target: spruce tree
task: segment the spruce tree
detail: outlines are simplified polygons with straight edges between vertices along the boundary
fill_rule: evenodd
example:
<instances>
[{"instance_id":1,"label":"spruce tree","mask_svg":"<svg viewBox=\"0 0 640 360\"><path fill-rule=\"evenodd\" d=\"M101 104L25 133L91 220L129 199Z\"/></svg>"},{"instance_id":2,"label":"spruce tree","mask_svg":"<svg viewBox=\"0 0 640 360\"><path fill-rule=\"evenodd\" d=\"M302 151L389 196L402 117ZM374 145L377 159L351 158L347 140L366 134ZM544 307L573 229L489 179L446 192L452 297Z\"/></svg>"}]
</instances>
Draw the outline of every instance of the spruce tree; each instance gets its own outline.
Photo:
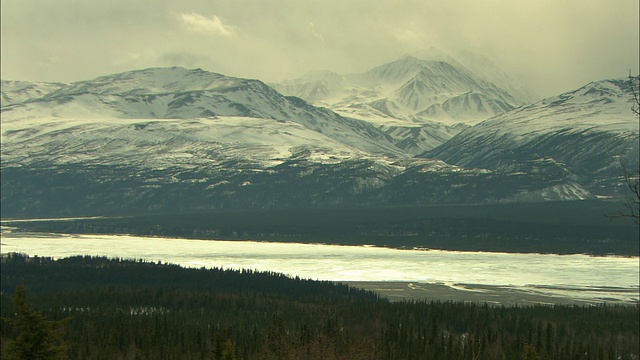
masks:
<instances>
[{"instance_id":1,"label":"spruce tree","mask_svg":"<svg viewBox=\"0 0 640 360\"><path fill-rule=\"evenodd\" d=\"M14 339L7 345L6 359L27 359L31 360L50 359L54 359L58 360L67 358L67 346L64 340L64 323L68 320L56 321L46 320L45 316L40 312L32 308L31 304L27 301L27 291L24 285L22 284L16 288L16 293L13 299L14 318L3 318L3 320L10 324L15 335Z\"/></svg>"}]
</instances>

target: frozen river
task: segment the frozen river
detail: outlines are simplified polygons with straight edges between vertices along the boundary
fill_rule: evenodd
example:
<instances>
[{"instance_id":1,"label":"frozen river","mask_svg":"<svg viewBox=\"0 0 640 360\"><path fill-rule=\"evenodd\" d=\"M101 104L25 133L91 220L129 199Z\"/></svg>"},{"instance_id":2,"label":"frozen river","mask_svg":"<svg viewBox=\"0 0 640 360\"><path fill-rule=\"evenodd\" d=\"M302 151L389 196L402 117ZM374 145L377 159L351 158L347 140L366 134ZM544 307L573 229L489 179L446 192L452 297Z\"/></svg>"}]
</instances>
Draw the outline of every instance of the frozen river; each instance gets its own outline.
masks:
<instances>
[{"instance_id":1,"label":"frozen river","mask_svg":"<svg viewBox=\"0 0 640 360\"><path fill-rule=\"evenodd\" d=\"M559 296L590 301L598 300L631 303L638 302L639 258L610 256L527 254L425 250L403 250L375 247L241 241L224 241L109 235L83 235L14 233L3 227L1 253L15 252L58 258L80 255L94 255L168 262L188 267L202 267L243 268L279 272L304 278L339 281L394 282L409 282L417 284L441 284L453 288L465 288L464 284L505 287L542 294L546 296Z\"/></svg>"}]
</instances>

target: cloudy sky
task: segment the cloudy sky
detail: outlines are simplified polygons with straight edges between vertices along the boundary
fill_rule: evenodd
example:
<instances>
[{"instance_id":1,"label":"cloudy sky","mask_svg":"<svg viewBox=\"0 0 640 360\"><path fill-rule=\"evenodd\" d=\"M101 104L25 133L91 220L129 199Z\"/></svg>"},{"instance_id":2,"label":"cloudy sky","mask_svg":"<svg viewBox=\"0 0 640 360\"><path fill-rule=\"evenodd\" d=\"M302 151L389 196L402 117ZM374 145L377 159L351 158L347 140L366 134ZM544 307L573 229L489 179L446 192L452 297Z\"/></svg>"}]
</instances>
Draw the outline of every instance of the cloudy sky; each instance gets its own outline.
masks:
<instances>
[{"instance_id":1,"label":"cloudy sky","mask_svg":"<svg viewBox=\"0 0 640 360\"><path fill-rule=\"evenodd\" d=\"M468 50L490 58L506 72L542 96L550 96L575 88L593 80L626 76L630 70L637 75L639 60L639 5L637 0L179 0L1 0L1 77L8 80L53 81L70 82L133 69L173 65L203 69L228 75L273 81L296 77L310 71L327 69L341 73L361 72L419 50L434 47L450 53Z\"/></svg>"}]
</instances>

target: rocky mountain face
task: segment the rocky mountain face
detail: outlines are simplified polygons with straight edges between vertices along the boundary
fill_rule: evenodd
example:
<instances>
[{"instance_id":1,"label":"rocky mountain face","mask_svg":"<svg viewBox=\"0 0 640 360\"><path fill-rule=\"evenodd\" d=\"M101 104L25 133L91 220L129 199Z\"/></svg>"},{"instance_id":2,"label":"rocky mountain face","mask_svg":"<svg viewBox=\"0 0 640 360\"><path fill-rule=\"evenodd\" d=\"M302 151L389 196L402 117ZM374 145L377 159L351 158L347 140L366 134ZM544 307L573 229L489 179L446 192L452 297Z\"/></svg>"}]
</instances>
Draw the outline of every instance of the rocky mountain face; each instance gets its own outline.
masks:
<instances>
[{"instance_id":1,"label":"rocky mountain face","mask_svg":"<svg viewBox=\"0 0 640 360\"><path fill-rule=\"evenodd\" d=\"M590 199L597 195L616 194L609 177L600 177L601 185L582 176L597 169L614 174L610 155L622 148L633 152L634 118L624 111L629 89L620 81L605 82L529 106L515 109L474 126L445 124L429 120L406 127L406 120L389 117L373 107L354 116L313 105L298 97L285 96L258 80L238 79L197 69L165 68L134 71L68 84L2 83L2 217L136 214L154 212L181 212L216 209L248 209L447 204ZM412 63L423 75L391 66L377 68L357 79L328 74L334 81L307 93L321 97L344 90L344 83L375 81L378 88L427 76L425 68L440 72L438 80L458 78L463 71L435 61L426 65L413 59L404 59L405 65ZM421 108L427 101L416 95L437 97L435 91L463 91L463 82L447 81L446 86L431 80L429 87L416 86L406 102L387 99L375 104L381 109ZM493 90L492 100L506 102L514 97L466 74L471 85ZM566 159L550 150L567 155L572 149L574 156ZM500 134L489 135L481 129L493 129ZM367 110L375 115L362 119ZM610 150L595 151L596 145ZM434 137L443 145L434 146ZM353 92L354 98L367 96ZM580 151L587 146L594 151Z\"/></svg>"}]
</instances>

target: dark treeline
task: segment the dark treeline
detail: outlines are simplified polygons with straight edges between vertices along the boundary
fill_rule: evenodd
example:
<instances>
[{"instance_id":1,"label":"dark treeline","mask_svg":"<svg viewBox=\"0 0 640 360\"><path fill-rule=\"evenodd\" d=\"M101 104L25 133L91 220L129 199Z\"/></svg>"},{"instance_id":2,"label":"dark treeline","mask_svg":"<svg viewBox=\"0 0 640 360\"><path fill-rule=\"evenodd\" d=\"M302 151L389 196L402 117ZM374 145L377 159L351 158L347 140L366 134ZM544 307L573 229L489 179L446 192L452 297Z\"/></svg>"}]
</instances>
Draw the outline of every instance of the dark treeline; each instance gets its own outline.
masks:
<instances>
[{"instance_id":1,"label":"dark treeline","mask_svg":"<svg viewBox=\"0 0 640 360\"><path fill-rule=\"evenodd\" d=\"M290 278L274 273L212 269L186 269L174 265L96 257L75 257L57 260L10 254L1 259L2 317L8 319L16 317L11 300L21 282L28 288L28 301L53 322L65 319L67 356L73 359L637 359L639 346L639 308L635 306L601 306L589 307L565 306L500 307L456 302L390 302L368 292L333 283ZM2 321L2 359L18 332L9 321Z\"/></svg>"},{"instance_id":2,"label":"dark treeline","mask_svg":"<svg viewBox=\"0 0 640 360\"><path fill-rule=\"evenodd\" d=\"M31 231L78 233L128 234L223 240L260 240L284 242L310 242L355 245L366 244L399 248L417 247L450 250L555 253L585 253L597 255L615 254L636 256L640 253L637 224L623 219L610 220L607 215L617 214L621 205L615 202L595 201L519 204L418 206L339 209L312 209L233 211L213 211L196 213L160 214L57 221L14 222L8 220L3 223Z\"/></svg>"}]
</instances>

